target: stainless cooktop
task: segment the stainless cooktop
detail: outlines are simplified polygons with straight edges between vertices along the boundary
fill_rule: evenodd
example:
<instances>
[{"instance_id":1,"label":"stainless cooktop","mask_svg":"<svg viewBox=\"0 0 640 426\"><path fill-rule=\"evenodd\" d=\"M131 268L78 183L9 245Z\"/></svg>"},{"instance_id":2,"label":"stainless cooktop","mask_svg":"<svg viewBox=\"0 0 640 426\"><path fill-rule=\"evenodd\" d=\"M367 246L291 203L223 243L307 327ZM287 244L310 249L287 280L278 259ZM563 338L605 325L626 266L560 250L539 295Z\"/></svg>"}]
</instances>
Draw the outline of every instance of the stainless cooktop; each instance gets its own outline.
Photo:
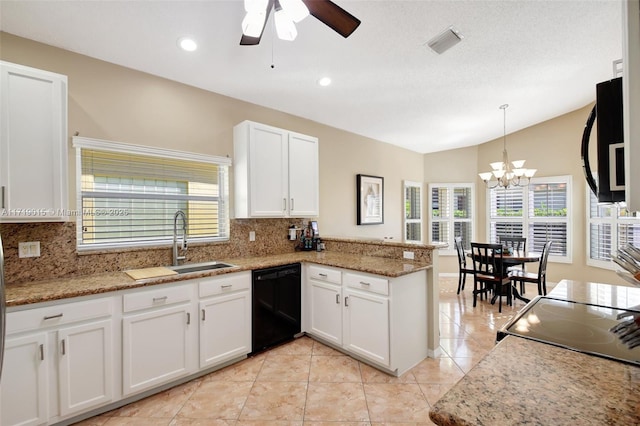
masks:
<instances>
[{"instance_id":1,"label":"stainless cooktop","mask_svg":"<svg viewBox=\"0 0 640 426\"><path fill-rule=\"evenodd\" d=\"M556 299L544 296L536 298L498 332L497 341L508 335L513 335L574 350L581 352L630 363L640 365L640 347L629 349L612 333L607 330L625 319L617 321L616 316L625 310L616 308Z\"/></svg>"}]
</instances>

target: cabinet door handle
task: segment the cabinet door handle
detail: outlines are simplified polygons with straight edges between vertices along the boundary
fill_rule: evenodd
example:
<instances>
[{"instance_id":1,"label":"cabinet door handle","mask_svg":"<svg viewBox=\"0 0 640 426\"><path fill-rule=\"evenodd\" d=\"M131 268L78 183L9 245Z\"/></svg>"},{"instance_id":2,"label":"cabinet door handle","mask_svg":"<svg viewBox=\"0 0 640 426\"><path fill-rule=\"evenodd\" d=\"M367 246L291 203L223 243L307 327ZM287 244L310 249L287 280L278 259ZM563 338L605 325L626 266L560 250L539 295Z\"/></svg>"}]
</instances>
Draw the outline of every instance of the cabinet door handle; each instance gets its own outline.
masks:
<instances>
[{"instance_id":1,"label":"cabinet door handle","mask_svg":"<svg viewBox=\"0 0 640 426\"><path fill-rule=\"evenodd\" d=\"M202 321L205 321L206 317L206 313L205 309L203 309L201 310L202 314Z\"/></svg>"},{"instance_id":2,"label":"cabinet door handle","mask_svg":"<svg viewBox=\"0 0 640 426\"><path fill-rule=\"evenodd\" d=\"M370 286L370 283L361 281L359 283L364 286Z\"/></svg>"},{"instance_id":3,"label":"cabinet door handle","mask_svg":"<svg viewBox=\"0 0 640 426\"><path fill-rule=\"evenodd\" d=\"M61 342L61 351L62 355L65 355L66 353L66 345L65 340L64 338Z\"/></svg>"},{"instance_id":4,"label":"cabinet door handle","mask_svg":"<svg viewBox=\"0 0 640 426\"><path fill-rule=\"evenodd\" d=\"M290 200L290 204L292 212L294 209L295 211L294 206L294 199L292 198Z\"/></svg>"},{"instance_id":5,"label":"cabinet door handle","mask_svg":"<svg viewBox=\"0 0 640 426\"><path fill-rule=\"evenodd\" d=\"M39 345L40 359L42 361L44 361L44 345L42 344Z\"/></svg>"},{"instance_id":6,"label":"cabinet door handle","mask_svg":"<svg viewBox=\"0 0 640 426\"><path fill-rule=\"evenodd\" d=\"M63 313L59 313L59 314L49 316L45 316L43 319L46 321L47 320L59 318L63 317Z\"/></svg>"},{"instance_id":7,"label":"cabinet door handle","mask_svg":"<svg viewBox=\"0 0 640 426\"><path fill-rule=\"evenodd\" d=\"M348 296L344 298L345 307L346 307L350 306L348 304Z\"/></svg>"},{"instance_id":8,"label":"cabinet door handle","mask_svg":"<svg viewBox=\"0 0 640 426\"><path fill-rule=\"evenodd\" d=\"M338 294L336 294L336 304L340 304L340 295Z\"/></svg>"},{"instance_id":9,"label":"cabinet door handle","mask_svg":"<svg viewBox=\"0 0 640 426\"><path fill-rule=\"evenodd\" d=\"M191 321L191 320L190 317L191 319L190 313L187 313L187 325L190 325Z\"/></svg>"},{"instance_id":10,"label":"cabinet door handle","mask_svg":"<svg viewBox=\"0 0 640 426\"><path fill-rule=\"evenodd\" d=\"M283 198L283 211L286 211L287 206L287 202L286 198Z\"/></svg>"},{"instance_id":11,"label":"cabinet door handle","mask_svg":"<svg viewBox=\"0 0 640 426\"><path fill-rule=\"evenodd\" d=\"M154 297L152 300L153 303L166 301L168 298L168 296L164 296L162 297Z\"/></svg>"},{"instance_id":12,"label":"cabinet door handle","mask_svg":"<svg viewBox=\"0 0 640 426\"><path fill-rule=\"evenodd\" d=\"M1 208L5 209L5 186L1 186Z\"/></svg>"}]
</instances>

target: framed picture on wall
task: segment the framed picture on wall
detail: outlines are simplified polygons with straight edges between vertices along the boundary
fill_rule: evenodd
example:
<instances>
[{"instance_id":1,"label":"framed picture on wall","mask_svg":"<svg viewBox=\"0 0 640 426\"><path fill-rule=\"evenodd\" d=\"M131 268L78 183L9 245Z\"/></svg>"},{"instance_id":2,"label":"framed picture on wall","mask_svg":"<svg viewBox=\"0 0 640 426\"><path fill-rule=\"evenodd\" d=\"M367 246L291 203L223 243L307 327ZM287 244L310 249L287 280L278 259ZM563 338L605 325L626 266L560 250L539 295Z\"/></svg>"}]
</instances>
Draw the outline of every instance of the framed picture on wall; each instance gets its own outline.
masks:
<instances>
[{"instance_id":1,"label":"framed picture on wall","mask_svg":"<svg viewBox=\"0 0 640 426\"><path fill-rule=\"evenodd\" d=\"M383 224L384 186L384 181L383 177L372 176L360 174L357 174L357 225L362 225Z\"/></svg>"}]
</instances>

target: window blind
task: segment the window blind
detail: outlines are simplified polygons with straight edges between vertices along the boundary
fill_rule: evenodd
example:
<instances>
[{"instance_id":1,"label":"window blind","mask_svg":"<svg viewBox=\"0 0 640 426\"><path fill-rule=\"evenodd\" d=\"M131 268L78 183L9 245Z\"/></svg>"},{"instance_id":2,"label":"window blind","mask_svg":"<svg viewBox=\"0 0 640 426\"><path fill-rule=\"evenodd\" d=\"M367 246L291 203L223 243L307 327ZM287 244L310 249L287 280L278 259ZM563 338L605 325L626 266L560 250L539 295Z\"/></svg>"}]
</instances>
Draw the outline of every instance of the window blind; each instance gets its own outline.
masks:
<instances>
[{"instance_id":1,"label":"window blind","mask_svg":"<svg viewBox=\"0 0 640 426\"><path fill-rule=\"evenodd\" d=\"M79 160L81 173L78 204L79 212L78 249L123 246L148 245L167 243L173 239L174 216L177 211L183 211L187 219L188 240L227 240L229 235L228 196L228 165L214 162L139 153L108 151L80 146Z\"/></svg>"},{"instance_id":2,"label":"window blind","mask_svg":"<svg viewBox=\"0 0 640 426\"><path fill-rule=\"evenodd\" d=\"M429 186L431 195L429 200L432 220L430 230L430 240L436 242L443 242L449 245L448 249L441 252L451 254L455 254L454 237L462 237L463 247L468 248L473 237L474 205L473 194L474 188L472 184L450 184L444 183L438 184L434 183Z\"/></svg>"}]
</instances>

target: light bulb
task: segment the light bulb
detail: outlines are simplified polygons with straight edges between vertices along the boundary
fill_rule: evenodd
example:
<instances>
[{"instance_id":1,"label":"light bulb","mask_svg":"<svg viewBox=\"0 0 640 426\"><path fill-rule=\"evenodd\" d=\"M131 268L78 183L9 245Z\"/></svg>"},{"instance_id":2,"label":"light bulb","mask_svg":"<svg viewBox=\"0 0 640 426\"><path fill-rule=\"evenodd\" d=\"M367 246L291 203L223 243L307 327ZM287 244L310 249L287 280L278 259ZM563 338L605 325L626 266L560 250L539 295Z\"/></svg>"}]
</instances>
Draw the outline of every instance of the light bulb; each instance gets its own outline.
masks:
<instances>
[{"instance_id":1,"label":"light bulb","mask_svg":"<svg viewBox=\"0 0 640 426\"><path fill-rule=\"evenodd\" d=\"M298 23L309 15L309 11L306 5L300 0L280 0L279 2L281 6L286 12L289 17L296 23Z\"/></svg>"},{"instance_id":2,"label":"light bulb","mask_svg":"<svg viewBox=\"0 0 640 426\"><path fill-rule=\"evenodd\" d=\"M266 17L266 13L264 12L248 12L242 22L242 30L244 35L251 37L259 37L263 30Z\"/></svg>"},{"instance_id":3,"label":"light bulb","mask_svg":"<svg viewBox=\"0 0 640 426\"><path fill-rule=\"evenodd\" d=\"M297 31L295 25L293 21L283 9L275 11L275 21L276 31L279 38L283 40L289 41L293 41L297 36Z\"/></svg>"}]
</instances>

